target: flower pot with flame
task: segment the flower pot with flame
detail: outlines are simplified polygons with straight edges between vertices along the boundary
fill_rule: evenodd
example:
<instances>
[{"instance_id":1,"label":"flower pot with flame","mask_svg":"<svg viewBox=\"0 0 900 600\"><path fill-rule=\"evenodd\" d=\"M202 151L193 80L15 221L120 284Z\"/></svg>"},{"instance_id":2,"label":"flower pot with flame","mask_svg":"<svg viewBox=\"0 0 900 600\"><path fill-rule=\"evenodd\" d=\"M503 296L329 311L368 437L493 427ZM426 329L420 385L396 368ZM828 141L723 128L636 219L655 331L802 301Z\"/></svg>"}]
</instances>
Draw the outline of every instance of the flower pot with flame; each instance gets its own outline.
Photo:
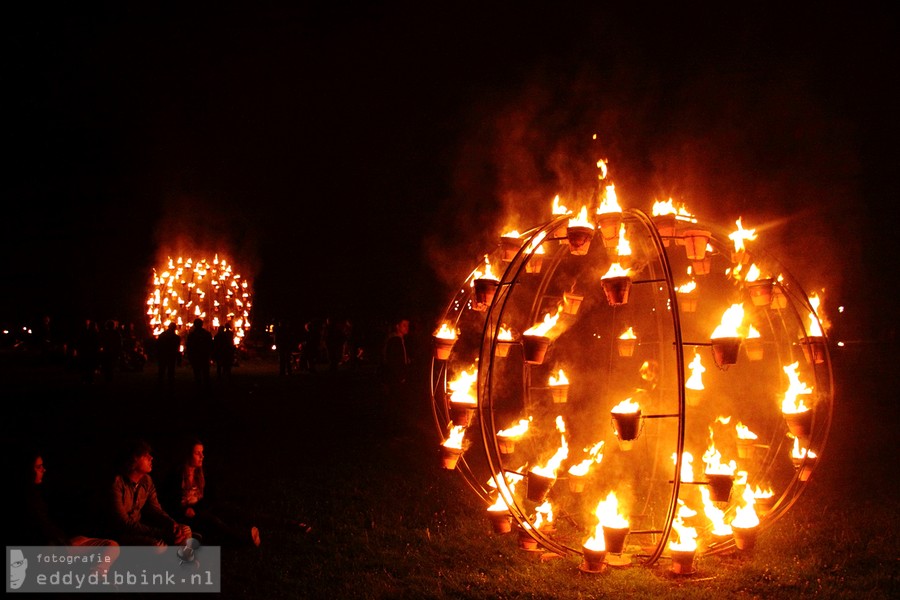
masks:
<instances>
[{"instance_id":1,"label":"flower pot with flame","mask_svg":"<svg viewBox=\"0 0 900 600\"><path fill-rule=\"evenodd\" d=\"M567 238L571 255L586 255L589 249L592 238L595 230L589 226L573 225L567 226Z\"/></svg>"},{"instance_id":2,"label":"flower pot with flame","mask_svg":"<svg viewBox=\"0 0 900 600\"><path fill-rule=\"evenodd\" d=\"M774 283L774 279L770 278L761 278L753 281L745 281L744 286L748 293L754 306L770 306L773 298Z\"/></svg>"},{"instance_id":3,"label":"flower pot with flame","mask_svg":"<svg viewBox=\"0 0 900 600\"><path fill-rule=\"evenodd\" d=\"M569 386L568 384L559 384L555 385L550 385L549 387L551 394L552 399L554 403L566 403L567 401Z\"/></svg>"},{"instance_id":4,"label":"flower pot with flame","mask_svg":"<svg viewBox=\"0 0 900 600\"><path fill-rule=\"evenodd\" d=\"M449 470L454 470L462 453L462 448L443 446L441 446L441 455L443 468Z\"/></svg>"},{"instance_id":5,"label":"flower pot with flame","mask_svg":"<svg viewBox=\"0 0 900 600\"><path fill-rule=\"evenodd\" d=\"M515 438L504 436L499 436L498 434L497 439L499 450L501 454L508 455L514 453L516 441Z\"/></svg>"},{"instance_id":6,"label":"flower pot with flame","mask_svg":"<svg viewBox=\"0 0 900 600\"><path fill-rule=\"evenodd\" d=\"M584 491L587 477L584 475L575 475L569 472L568 481L568 487L570 492L575 493L581 493Z\"/></svg>"},{"instance_id":7,"label":"flower pot with flame","mask_svg":"<svg viewBox=\"0 0 900 600\"><path fill-rule=\"evenodd\" d=\"M736 442L738 458L745 459L750 458L757 440L753 438L746 438L738 437Z\"/></svg>"},{"instance_id":8,"label":"flower pot with flame","mask_svg":"<svg viewBox=\"0 0 900 600\"><path fill-rule=\"evenodd\" d=\"M601 284L608 302L610 306L614 306L623 305L627 303L632 282L631 278L626 275L622 276L612 276L608 277L604 276L601 280Z\"/></svg>"},{"instance_id":9,"label":"flower pot with flame","mask_svg":"<svg viewBox=\"0 0 900 600\"><path fill-rule=\"evenodd\" d=\"M436 360L443 361L448 360L451 354L453 348L456 342L457 337L441 337L436 334L433 338L434 356Z\"/></svg>"},{"instance_id":10,"label":"flower pot with flame","mask_svg":"<svg viewBox=\"0 0 900 600\"><path fill-rule=\"evenodd\" d=\"M729 501L734 483L734 476L727 474L706 473L706 476L710 491L710 497L713 502L725 503Z\"/></svg>"},{"instance_id":11,"label":"flower pot with flame","mask_svg":"<svg viewBox=\"0 0 900 600\"><path fill-rule=\"evenodd\" d=\"M504 358L508 356L511 346L515 344L515 341L503 340L498 340L496 344L496 356Z\"/></svg>"},{"instance_id":12,"label":"flower pot with flame","mask_svg":"<svg viewBox=\"0 0 900 600\"><path fill-rule=\"evenodd\" d=\"M770 308L780 310L787 307L787 297L782 288L781 283L776 283L773 287L772 292L772 296L770 304Z\"/></svg>"},{"instance_id":13,"label":"flower pot with flame","mask_svg":"<svg viewBox=\"0 0 900 600\"><path fill-rule=\"evenodd\" d=\"M694 294L684 294L679 296L678 303L681 310L686 313L692 313L696 312L698 303L698 297Z\"/></svg>"},{"instance_id":14,"label":"flower pot with flame","mask_svg":"<svg viewBox=\"0 0 900 600\"><path fill-rule=\"evenodd\" d=\"M759 516L766 516L771 511L774 506L776 499L775 494L771 493L769 495L761 496L755 496L754 498L755 502L754 507Z\"/></svg>"},{"instance_id":15,"label":"flower pot with flame","mask_svg":"<svg viewBox=\"0 0 900 600\"><path fill-rule=\"evenodd\" d=\"M450 414L453 424L465 427L469 427L474 417L476 409L476 403L464 402L450 401Z\"/></svg>"},{"instance_id":16,"label":"flower pot with flame","mask_svg":"<svg viewBox=\"0 0 900 600\"><path fill-rule=\"evenodd\" d=\"M692 261L701 261L705 259L707 245L711 235L710 231L698 229L685 229L682 235L684 242L687 258Z\"/></svg>"},{"instance_id":17,"label":"flower pot with flame","mask_svg":"<svg viewBox=\"0 0 900 600\"><path fill-rule=\"evenodd\" d=\"M512 515L506 507L501 510L494 510L488 509L487 513L494 533L501 534L512 532Z\"/></svg>"},{"instance_id":18,"label":"flower pot with flame","mask_svg":"<svg viewBox=\"0 0 900 600\"><path fill-rule=\"evenodd\" d=\"M528 500L537 503L543 502L548 492L555 482L555 478L546 476L532 471L528 471L525 478L526 484L526 496Z\"/></svg>"},{"instance_id":19,"label":"flower pot with flame","mask_svg":"<svg viewBox=\"0 0 900 600\"><path fill-rule=\"evenodd\" d=\"M517 528L518 536L518 545L521 550L534 551L538 549L538 541L533 537L529 531L530 528L520 526Z\"/></svg>"},{"instance_id":20,"label":"flower pot with flame","mask_svg":"<svg viewBox=\"0 0 900 600\"><path fill-rule=\"evenodd\" d=\"M580 568L583 571L591 573L599 573L605 570L607 551L604 549L595 549L586 545L582 547L583 561Z\"/></svg>"},{"instance_id":21,"label":"flower pot with flame","mask_svg":"<svg viewBox=\"0 0 900 600\"><path fill-rule=\"evenodd\" d=\"M633 403L630 403L626 406L617 406L611 412L613 426L621 448L626 451L631 448L635 439L637 438L640 432L642 421L640 408Z\"/></svg>"},{"instance_id":22,"label":"flower pot with flame","mask_svg":"<svg viewBox=\"0 0 900 600\"><path fill-rule=\"evenodd\" d=\"M616 554L620 554L624 551L626 539L630 531L630 527L613 527L603 526L602 528L606 549L608 553Z\"/></svg>"},{"instance_id":23,"label":"flower pot with flame","mask_svg":"<svg viewBox=\"0 0 900 600\"><path fill-rule=\"evenodd\" d=\"M711 346L715 364L721 369L727 369L728 366L736 364L742 341L741 337L720 337L711 339Z\"/></svg>"},{"instance_id":24,"label":"flower pot with flame","mask_svg":"<svg viewBox=\"0 0 900 600\"><path fill-rule=\"evenodd\" d=\"M658 215L653 217L653 221L659 234L663 238L664 246L669 246L670 240L675 236L676 224L676 215L673 213L668 213L666 214Z\"/></svg>"},{"instance_id":25,"label":"flower pot with flame","mask_svg":"<svg viewBox=\"0 0 900 600\"><path fill-rule=\"evenodd\" d=\"M758 361L763 359L764 355L764 345L760 337L749 337L742 340L742 345L749 360L752 361Z\"/></svg>"},{"instance_id":26,"label":"flower pot with flame","mask_svg":"<svg viewBox=\"0 0 900 600\"><path fill-rule=\"evenodd\" d=\"M500 239L501 253L501 257L504 262L510 262L518 252L521 246L521 241L518 237L508 236L502 236Z\"/></svg>"},{"instance_id":27,"label":"flower pot with flame","mask_svg":"<svg viewBox=\"0 0 900 600\"><path fill-rule=\"evenodd\" d=\"M707 253L704 259L697 261L692 261L692 273L695 275L708 275L711 270L711 256Z\"/></svg>"},{"instance_id":28,"label":"flower pot with flame","mask_svg":"<svg viewBox=\"0 0 900 600\"><path fill-rule=\"evenodd\" d=\"M742 527L732 524L733 538L738 549L744 551L749 551L754 548L758 537L758 526Z\"/></svg>"},{"instance_id":29,"label":"flower pot with flame","mask_svg":"<svg viewBox=\"0 0 900 600\"><path fill-rule=\"evenodd\" d=\"M674 574L679 575L689 575L694 573L694 561L696 553L696 550L672 550L671 555L672 565L671 569Z\"/></svg>"},{"instance_id":30,"label":"flower pot with flame","mask_svg":"<svg viewBox=\"0 0 900 600\"><path fill-rule=\"evenodd\" d=\"M808 440L811 434L813 417L813 411L810 409L798 412L782 412L784 418L790 432L797 438L804 440Z\"/></svg>"},{"instance_id":31,"label":"flower pot with flame","mask_svg":"<svg viewBox=\"0 0 900 600\"><path fill-rule=\"evenodd\" d=\"M606 248L617 246L620 227L622 222L622 213L617 211L615 212L597 213L595 219L596 226L600 229L603 242Z\"/></svg>"},{"instance_id":32,"label":"flower pot with flame","mask_svg":"<svg viewBox=\"0 0 900 600\"><path fill-rule=\"evenodd\" d=\"M811 476L814 469L817 458L814 453L808 453L802 458L792 457L792 461L795 467L799 472L799 479L802 483L808 481Z\"/></svg>"},{"instance_id":33,"label":"flower pot with flame","mask_svg":"<svg viewBox=\"0 0 900 600\"><path fill-rule=\"evenodd\" d=\"M526 273L540 273L542 269L544 255L536 253L530 257L526 263Z\"/></svg>"},{"instance_id":34,"label":"flower pot with flame","mask_svg":"<svg viewBox=\"0 0 900 600\"><path fill-rule=\"evenodd\" d=\"M564 292L563 297L562 313L569 315L576 315L585 296L568 292Z\"/></svg>"},{"instance_id":35,"label":"flower pot with flame","mask_svg":"<svg viewBox=\"0 0 900 600\"><path fill-rule=\"evenodd\" d=\"M800 343L807 361L816 364L824 364L826 356L826 349L825 338L822 336L807 336L800 339Z\"/></svg>"},{"instance_id":36,"label":"flower pot with flame","mask_svg":"<svg viewBox=\"0 0 900 600\"><path fill-rule=\"evenodd\" d=\"M622 338L621 337L617 339L617 345L618 355L621 357L629 357L633 356L635 348L637 344L637 339L633 337Z\"/></svg>"},{"instance_id":37,"label":"flower pot with flame","mask_svg":"<svg viewBox=\"0 0 900 600\"><path fill-rule=\"evenodd\" d=\"M485 310L492 302L499 285L499 281L491 278L479 278L474 281L474 295L473 308L480 311Z\"/></svg>"},{"instance_id":38,"label":"flower pot with flame","mask_svg":"<svg viewBox=\"0 0 900 600\"><path fill-rule=\"evenodd\" d=\"M523 347L525 362L531 364L542 364L550 343L549 337L526 334L522 335L523 343Z\"/></svg>"}]
</instances>

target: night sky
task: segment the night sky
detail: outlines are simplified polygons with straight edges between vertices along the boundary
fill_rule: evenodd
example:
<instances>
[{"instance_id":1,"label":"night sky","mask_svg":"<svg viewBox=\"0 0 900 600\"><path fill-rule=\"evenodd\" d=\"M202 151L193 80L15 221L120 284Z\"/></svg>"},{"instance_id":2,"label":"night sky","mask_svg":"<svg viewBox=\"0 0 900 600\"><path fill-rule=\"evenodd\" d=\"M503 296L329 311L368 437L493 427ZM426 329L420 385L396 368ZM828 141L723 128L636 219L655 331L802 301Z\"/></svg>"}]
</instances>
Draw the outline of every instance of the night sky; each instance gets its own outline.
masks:
<instances>
[{"instance_id":1,"label":"night sky","mask_svg":"<svg viewBox=\"0 0 900 600\"><path fill-rule=\"evenodd\" d=\"M451 3L447 5L377 3L362 7L310 7L301 2L235 4L216 5L115 3L53 7L26 2L5 17L5 156L0 322L39 317L140 319L153 268L174 251L223 252L254 285L256 319L337 315L437 314L506 224L535 225L547 220L554 195L581 201L597 191L596 159L607 158L621 205L650 211L654 200L673 197L703 219L729 227L740 216L803 282L832 291L835 301L851 303L872 336L885 334L871 300L897 291L896 233L887 218L898 196L896 19L886 10L844 5L840 11L767 9L758 3L718 4L712 9L602 7L603 3Z\"/></svg>"}]
</instances>

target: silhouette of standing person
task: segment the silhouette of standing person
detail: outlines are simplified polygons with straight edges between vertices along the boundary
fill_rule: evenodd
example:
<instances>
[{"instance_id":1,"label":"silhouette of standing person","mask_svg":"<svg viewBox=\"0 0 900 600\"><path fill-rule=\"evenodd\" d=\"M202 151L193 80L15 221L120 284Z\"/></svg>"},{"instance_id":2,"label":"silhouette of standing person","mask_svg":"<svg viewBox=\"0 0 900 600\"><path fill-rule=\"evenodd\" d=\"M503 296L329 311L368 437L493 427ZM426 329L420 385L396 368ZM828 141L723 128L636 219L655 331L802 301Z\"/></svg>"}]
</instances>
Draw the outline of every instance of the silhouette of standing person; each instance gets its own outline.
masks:
<instances>
[{"instance_id":1,"label":"silhouette of standing person","mask_svg":"<svg viewBox=\"0 0 900 600\"><path fill-rule=\"evenodd\" d=\"M185 353L193 370L195 382L198 386L209 388L210 383L210 372L213 349L213 335L203 327L203 322L202 318L196 318L191 329L186 336L185 345Z\"/></svg>"},{"instance_id":2,"label":"silhouette of standing person","mask_svg":"<svg viewBox=\"0 0 900 600\"><path fill-rule=\"evenodd\" d=\"M170 390L174 384L175 371L181 359L181 338L176 331L176 323L170 322L166 330L159 335L156 342L157 350L158 376L158 382L160 386L168 386Z\"/></svg>"},{"instance_id":3,"label":"silhouette of standing person","mask_svg":"<svg viewBox=\"0 0 900 600\"><path fill-rule=\"evenodd\" d=\"M78 369L81 374L81 381L85 384L92 384L94 380L94 375L99 366L101 342L99 329L97 324L94 320L86 319L85 326L80 332L76 340L75 353L76 364Z\"/></svg>"},{"instance_id":4,"label":"silhouette of standing person","mask_svg":"<svg viewBox=\"0 0 900 600\"><path fill-rule=\"evenodd\" d=\"M230 378L235 355L234 333L230 324L225 324L220 326L216 334L213 339L213 355L216 366L217 380L222 381L228 381Z\"/></svg>"},{"instance_id":5,"label":"silhouette of standing person","mask_svg":"<svg viewBox=\"0 0 900 600\"><path fill-rule=\"evenodd\" d=\"M297 343L294 337L292 329L289 323L280 319L276 324L274 331L274 341L279 359L279 376L291 375L292 368L291 361L294 350Z\"/></svg>"},{"instance_id":6,"label":"silhouette of standing person","mask_svg":"<svg viewBox=\"0 0 900 600\"><path fill-rule=\"evenodd\" d=\"M101 372L105 381L111 382L121 359L123 351L123 341L117 324L114 320L110 319L105 321L103 330L100 337L100 358Z\"/></svg>"}]
</instances>

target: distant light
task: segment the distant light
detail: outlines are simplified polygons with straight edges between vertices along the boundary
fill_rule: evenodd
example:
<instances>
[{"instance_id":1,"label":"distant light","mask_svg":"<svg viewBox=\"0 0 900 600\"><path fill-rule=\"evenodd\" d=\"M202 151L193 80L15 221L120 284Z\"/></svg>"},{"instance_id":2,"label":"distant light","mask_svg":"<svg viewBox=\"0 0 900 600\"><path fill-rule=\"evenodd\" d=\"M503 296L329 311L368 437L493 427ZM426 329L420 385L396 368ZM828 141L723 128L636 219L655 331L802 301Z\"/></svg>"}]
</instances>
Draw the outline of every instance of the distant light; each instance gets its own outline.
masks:
<instances>
[{"instance_id":1,"label":"distant light","mask_svg":"<svg viewBox=\"0 0 900 600\"><path fill-rule=\"evenodd\" d=\"M838 312L843 313L844 311L844 306L839 306L838 308Z\"/></svg>"},{"instance_id":2,"label":"distant light","mask_svg":"<svg viewBox=\"0 0 900 600\"><path fill-rule=\"evenodd\" d=\"M842 347L846 346L845 345L844 342L841 341L837 343L837 346Z\"/></svg>"}]
</instances>

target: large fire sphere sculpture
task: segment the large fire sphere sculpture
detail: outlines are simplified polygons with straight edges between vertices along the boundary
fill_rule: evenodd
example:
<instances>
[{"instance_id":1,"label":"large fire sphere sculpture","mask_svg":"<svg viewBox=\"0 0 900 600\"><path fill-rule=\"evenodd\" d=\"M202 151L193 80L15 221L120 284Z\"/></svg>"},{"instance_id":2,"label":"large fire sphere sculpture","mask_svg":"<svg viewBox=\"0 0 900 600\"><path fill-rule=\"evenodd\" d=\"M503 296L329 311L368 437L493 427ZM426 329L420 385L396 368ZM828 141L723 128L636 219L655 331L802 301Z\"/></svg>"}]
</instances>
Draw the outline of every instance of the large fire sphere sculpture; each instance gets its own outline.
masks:
<instances>
[{"instance_id":1,"label":"large fire sphere sculpture","mask_svg":"<svg viewBox=\"0 0 900 600\"><path fill-rule=\"evenodd\" d=\"M171 322L175 322L180 330L188 328L197 317L204 320L206 328L214 333L220 325L230 323L235 334L235 346L240 345L250 327L251 292L249 283L233 270L226 260L216 255L211 262L204 258L196 260L190 257L169 258L167 264L159 270L154 269L152 286L147 302L147 315L152 333L157 337Z\"/></svg>"},{"instance_id":2,"label":"large fire sphere sculpture","mask_svg":"<svg viewBox=\"0 0 900 600\"><path fill-rule=\"evenodd\" d=\"M517 525L521 538L559 555L582 555L582 571L600 572L608 565L652 564L665 557L676 574L692 572L691 556L752 548L755 538L796 503L823 453L832 415L833 385L829 352L817 296L812 297L760 246L756 233L737 220L732 230L706 223L671 203L656 203L652 213L619 208L610 185L599 208L556 211L550 221L521 233L501 234L497 248L481 259L436 325L432 378L432 404L445 468L456 470L482 499L496 533Z\"/></svg>"}]
</instances>

